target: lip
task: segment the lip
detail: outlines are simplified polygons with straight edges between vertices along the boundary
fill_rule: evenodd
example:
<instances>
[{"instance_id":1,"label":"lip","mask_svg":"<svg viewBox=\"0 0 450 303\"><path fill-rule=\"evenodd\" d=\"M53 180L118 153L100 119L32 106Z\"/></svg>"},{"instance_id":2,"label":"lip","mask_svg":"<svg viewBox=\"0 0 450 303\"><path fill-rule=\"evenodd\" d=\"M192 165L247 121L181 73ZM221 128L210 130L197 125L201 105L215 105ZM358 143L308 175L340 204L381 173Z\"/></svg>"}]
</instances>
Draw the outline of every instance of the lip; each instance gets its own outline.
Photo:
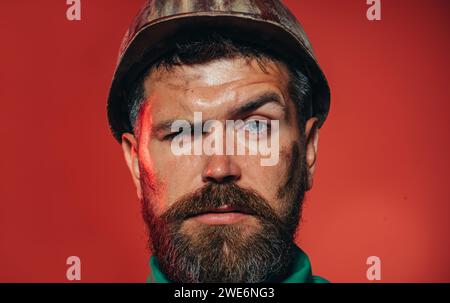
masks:
<instances>
[{"instance_id":1,"label":"lip","mask_svg":"<svg viewBox=\"0 0 450 303\"><path fill-rule=\"evenodd\" d=\"M221 225L236 224L252 215L241 209L225 205L218 208L211 209L207 211L192 217L195 220L200 223L211 225Z\"/></svg>"}]
</instances>

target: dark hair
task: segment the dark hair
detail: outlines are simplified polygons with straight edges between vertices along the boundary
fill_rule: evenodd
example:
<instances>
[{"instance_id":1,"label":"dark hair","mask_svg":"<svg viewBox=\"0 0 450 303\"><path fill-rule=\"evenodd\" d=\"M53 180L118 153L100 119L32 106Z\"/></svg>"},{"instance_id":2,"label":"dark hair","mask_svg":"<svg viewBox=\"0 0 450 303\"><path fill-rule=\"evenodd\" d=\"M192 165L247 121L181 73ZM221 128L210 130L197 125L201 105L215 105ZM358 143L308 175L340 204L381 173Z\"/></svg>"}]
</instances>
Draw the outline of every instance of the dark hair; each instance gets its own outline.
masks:
<instances>
[{"instance_id":1,"label":"dark hair","mask_svg":"<svg viewBox=\"0 0 450 303\"><path fill-rule=\"evenodd\" d=\"M137 117L142 105L146 99L144 87L143 83L152 70L159 68L165 68L169 71L173 66L198 64L205 63L216 59L229 58L235 58L256 59L262 70L266 72L265 65L268 60L284 64L288 69L290 78L288 92L291 99L296 105L299 128L304 131L306 121L312 114L312 95L310 81L299 68L294 68L278 55L266 48L232 38L216 31L198 32L196 34L182 37L177 39L172 50L166 53L158 59L148 64L144 70L130 88L128 104L129 119L132 127L134 130Z\"/></svg>"}]
</instances>

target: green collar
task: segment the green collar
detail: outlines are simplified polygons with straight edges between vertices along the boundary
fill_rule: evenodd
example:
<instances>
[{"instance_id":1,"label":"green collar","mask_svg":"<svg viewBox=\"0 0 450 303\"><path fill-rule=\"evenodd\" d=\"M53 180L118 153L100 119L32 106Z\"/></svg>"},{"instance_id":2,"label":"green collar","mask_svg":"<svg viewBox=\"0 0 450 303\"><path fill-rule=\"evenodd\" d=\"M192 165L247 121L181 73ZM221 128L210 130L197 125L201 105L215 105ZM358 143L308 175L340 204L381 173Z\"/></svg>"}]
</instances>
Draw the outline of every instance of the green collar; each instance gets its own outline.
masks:
<instances>
[{"instance_id":1,"label":"green collar","mask_svg":"<svg viewBox=\"0 0 450 303\"><path fill-rule=\"evenodd\" d=\"M294 255L294 261L289 274L287 278L280 282L283 283L327 283L328 281L320 277L312 275L311 264L308 257L299 247L295 246ZM151 256L149 263L150 269L150 273L147 279L147 283L172 283L166 277L159 269L158 262L155 256Z\"/></svg>"}]
</instances>

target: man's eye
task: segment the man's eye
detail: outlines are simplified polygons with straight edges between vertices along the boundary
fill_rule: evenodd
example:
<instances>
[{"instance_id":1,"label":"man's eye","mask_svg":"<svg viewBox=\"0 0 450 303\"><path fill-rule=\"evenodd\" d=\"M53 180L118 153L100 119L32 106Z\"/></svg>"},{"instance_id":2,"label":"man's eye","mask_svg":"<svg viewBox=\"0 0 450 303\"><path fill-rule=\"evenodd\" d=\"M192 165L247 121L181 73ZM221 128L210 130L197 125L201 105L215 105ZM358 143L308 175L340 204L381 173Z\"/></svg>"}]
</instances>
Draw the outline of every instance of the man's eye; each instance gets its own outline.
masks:
<instances>
[{"instance_id":1,"label":"man's eye","mask_svg":"<svg viewBox=\"0 0 450 303\"><path fill-rule=\"evenodd\" d=\"M163 139L165 141L170 141L174 139L175 137L181 133L181 131L177 132L170 133L164 136Z\"/></svg>"},{"instance_id":2,"label":"man's eye","mask_svg":"<svg viewBox=\"0 0 450 303\"><path fill-rule=\"evenodd\" d=\"M244 126L244 129L252 133L258 133L256 134L267 132L270 128L270 124L267 122L269 121L259 120L250 120L246 122Z\"/></svg>"},{"instance_id":3,"label":"man's eye","mask_svg":"<svg viewBox=\"0 0 450 303\"><path fill-rule=\"evenodd\" d=\"M163 137L163 141L172 141L175 137L180 136L178 137L189 135L189 133L183 133L182 131L178 131L178 132L169 133ZM192 137L196 138L198 135L192 130L190 134ZM199 134L203 135L207 134L209 133L204 131Z\"/></svg>"},{"instance_id":4,"label":"man's eye","mask_svg":"<svg viewBox=\"0 0 450 303\"><path fill-rule=\"evenodd\" d=\"M164 136L163 139L164 141L168 141L173 139L176 135L178 133L171 133L169 134Z\"/></svg>"}]
</instances>

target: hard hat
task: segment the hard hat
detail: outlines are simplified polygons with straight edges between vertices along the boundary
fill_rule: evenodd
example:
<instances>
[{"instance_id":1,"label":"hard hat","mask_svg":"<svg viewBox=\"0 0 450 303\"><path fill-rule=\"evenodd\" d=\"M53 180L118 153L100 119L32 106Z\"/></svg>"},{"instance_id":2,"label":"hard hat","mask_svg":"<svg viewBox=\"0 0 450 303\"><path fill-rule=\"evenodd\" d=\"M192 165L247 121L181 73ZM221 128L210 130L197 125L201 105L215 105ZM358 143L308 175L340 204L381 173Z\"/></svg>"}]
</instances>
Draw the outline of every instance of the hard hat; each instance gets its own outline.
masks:
<instances>
[{"instance_id":1,"label":"hard hat","mask_svg":"<svg viewBox=\"0 0 450 303\"><path fill-rule=\"evenodd\" d=\"M330 90L326 79L316 59L311 45L303 29L297 20L281 1L277 0L149 0L135 18L132 24L125 35L120 49L118 61L111 85L108 101L108 116L110 127L116 139L121 143L121 135L125 132L132 132L132 126L129 117L129 102L126 89L145 68L145 63L156 59L173 45L175 36L181 31L192 31L211 28L224 30L233 35L268 48L302 65L302 71L310 78L312 89L312 114L319 119L319 128L323 124L328 114L330 103Z\"/></svg>"}]
</instances>

